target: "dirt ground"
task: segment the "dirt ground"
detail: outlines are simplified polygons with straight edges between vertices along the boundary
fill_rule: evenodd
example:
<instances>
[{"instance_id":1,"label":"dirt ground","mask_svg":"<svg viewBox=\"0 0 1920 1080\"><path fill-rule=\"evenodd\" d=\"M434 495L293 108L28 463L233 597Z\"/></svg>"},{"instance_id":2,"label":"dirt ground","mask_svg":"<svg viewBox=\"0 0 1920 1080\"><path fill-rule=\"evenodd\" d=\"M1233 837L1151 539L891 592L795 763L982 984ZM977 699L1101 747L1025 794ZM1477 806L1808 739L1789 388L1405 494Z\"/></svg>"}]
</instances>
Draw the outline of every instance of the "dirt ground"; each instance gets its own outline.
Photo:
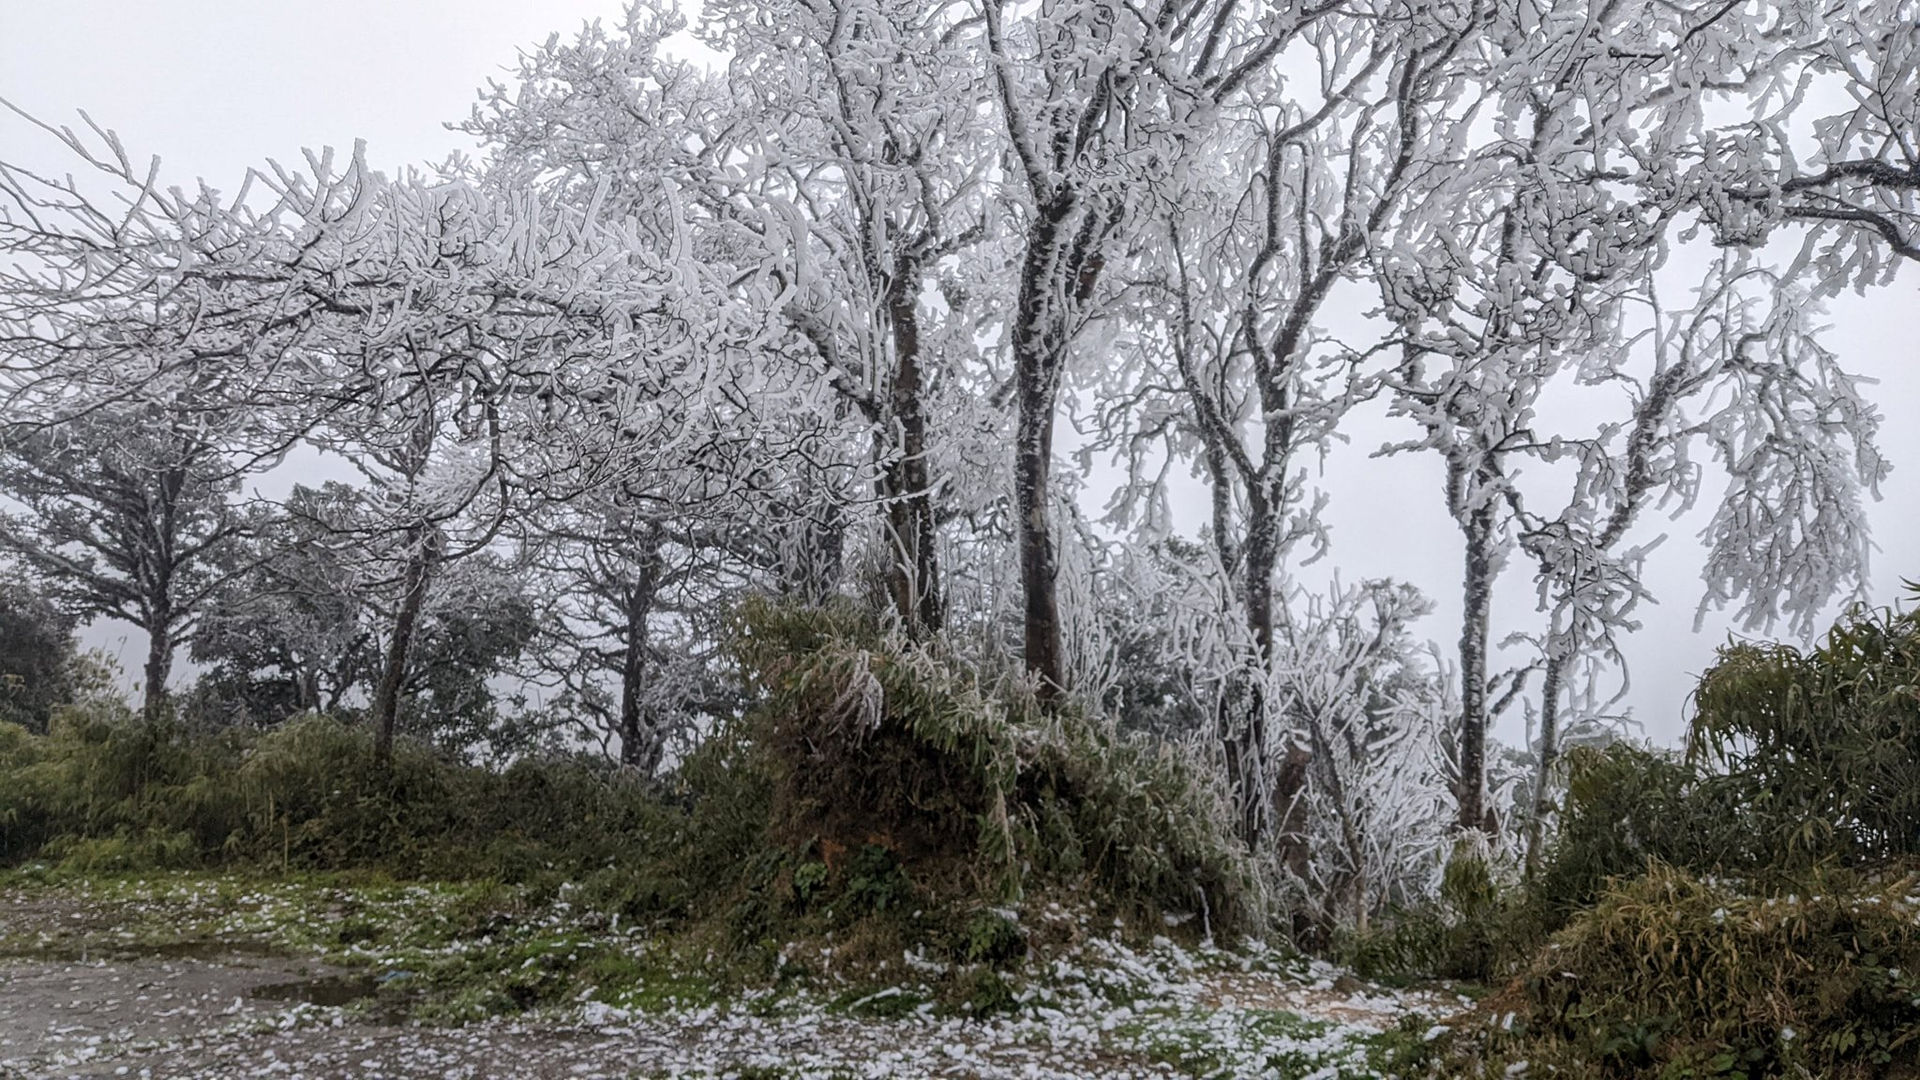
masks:
<instances>
[{"instance_id":1,"label":"dirt ground","mask_svg":"<svg viewBox=\"0 0 1920 1080\"><path fill-rule=\"evenodd\" d=\"M379 994L378 975L287 955L248 942L138 936L133 901L4 890L0 900L0 1080L49 1080L60 1077L224 1078L271 1077L337 1080L456 1080L460 1078L688 1078L738 1076L785 1079L870 1077L1077 1080L1090 1077L1169 1077L1191 1074L1151 1048L1161 1030L1146 1014L1088 997L1081 1007L1035 1008L987 1021L918 1014L892 1019L858 1018L820 1007L769 1016L714 1006L653 1014L584 1001L565 1009L445 1027L402 1022L388 1008L403 986ZM1451 994L1413 995L1360 987L1329 969L1303 977L1253 971L1168 976L1159 993L1199 1018L1218 1054L1244 1055L1249 1075L1345 1078L1377 1074L1322 1063L1357 1060L1349 1048L1409 1010L1436 1017L1460 1008ZM1299 1037L1262 1030L1263 1019L1277 1010L1314 1020L1318 1026ZM1274 1061L1306 1062L1302 1068L1271 1069ZM1114 962L1139 966L1131 954Z\"/></svg>"},{"instance_id":2,"label":"dirt ground","mask_svg":"<svg viewBox=\"0 0 1920 1080\"><path fill-rule=\"evenodd\" d=\"M121 915L113 904L76 905L14 893L0 901L0 924L12 942L35 942L23 955L0 956L0 1080L38 1080L62 1077L220 1078L263 1077L387 1080L442 1078L584 1078L647 1075L653 1062L681 1058L684 1049L633 1031L609 1032L586 1026L525 1023L436 1028L392 1024L353 1005L371 996L371 980L349 971L251 949L202 942L162 947L124 942Z\"/></svg>"},{"instance_id":3,"label":"dirt ground","mask_svg":"<svg viewBox=\"0 0 1920 1080\"><path fill-rule=\"evenodd\" d=\"M940 1024L885 1024L818 1017L747 1023L675 1023L626 1016L601 1024L525 1020L443 1028L389 1025L362 1019L337 1006L287 999L306 986L334 987L338 975L280 959L227 956L137 959L0 959L0 1078L111 1077L170 1078L274 1077L343 1080L460 1080L464 1078L596 1078L721 1075L756 1066L868 1076L916 1075L1069 1077L1089 1074L1167 1076L1166 1070L1133 1068L1103 1060L1090 1044L1077 1059L1072 1047L966 1046L941 1038ZM903 1042L940 1047L933 1064L902 1053Z\"/></svg>"}]
</instances>

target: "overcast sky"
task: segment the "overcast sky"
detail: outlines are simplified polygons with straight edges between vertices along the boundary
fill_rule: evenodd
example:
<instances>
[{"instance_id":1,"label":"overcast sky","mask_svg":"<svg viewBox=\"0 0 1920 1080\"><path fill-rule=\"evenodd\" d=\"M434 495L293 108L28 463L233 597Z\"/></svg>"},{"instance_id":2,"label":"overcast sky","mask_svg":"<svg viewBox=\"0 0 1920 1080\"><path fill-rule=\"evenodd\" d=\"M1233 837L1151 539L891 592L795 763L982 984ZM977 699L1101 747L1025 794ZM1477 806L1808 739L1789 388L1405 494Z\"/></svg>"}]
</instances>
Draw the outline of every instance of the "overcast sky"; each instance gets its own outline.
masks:
<instances>
[{"instance_id":1,"label":"overcast sky","mask_svg":"<svg viewBox=\"0 0 1920 1080\"><path fill-rule=\"evenodd\" d=\"M119 135L135 157L159 154L168 183L191 184L197 177L232 191L247 167L270 157L297 161L302 148L332 145L344 152L364 138L371 164L383 169L440 159L469 145L443 125L466 116L486 79L505 79L518 50L557 31L570 36L585 18L618 18L619 0L346 0L300 5L253 0L0 0L0 97L45 121L77 125L79 108ZM1421 631L1450 647L1457 634L1460 541L1440 504L1438 464L1431 455L1383 462L1366 456L1394 431L1362 431L1331 465L1335 559L1345 580L1391 575L1421 585L1441 606ZM1920 274L1910 269L1892 289L1833 303L1830 342L1854 371L1882 380L1870 393L1887 418L1883 448L1896 470L1870 515L1878 543L1872 600L1889 603L1899 595L1901 576L1920 577L1920 333ZM1650 581L1663 606L1643 611L1646 626L1629 647L1635 687L1629 701L1648 735L1668 741L1680 733L1684 695L1728 632L1724 619L1692 631L1701 553L1693 539L1705 518L1643 521L1638 542L1665 530L1671 537L1654 557ZM52 140L9 114L0 120L0 158L55 171L72 168ZM1531 584L1522 574L1502 580L1497 632L1534 627ZM90 639L133 659L143 648L123 630L95 629ZM1720 485L1710 478L1703 500L1715 497Z\"/></svg>"}]
</instances>

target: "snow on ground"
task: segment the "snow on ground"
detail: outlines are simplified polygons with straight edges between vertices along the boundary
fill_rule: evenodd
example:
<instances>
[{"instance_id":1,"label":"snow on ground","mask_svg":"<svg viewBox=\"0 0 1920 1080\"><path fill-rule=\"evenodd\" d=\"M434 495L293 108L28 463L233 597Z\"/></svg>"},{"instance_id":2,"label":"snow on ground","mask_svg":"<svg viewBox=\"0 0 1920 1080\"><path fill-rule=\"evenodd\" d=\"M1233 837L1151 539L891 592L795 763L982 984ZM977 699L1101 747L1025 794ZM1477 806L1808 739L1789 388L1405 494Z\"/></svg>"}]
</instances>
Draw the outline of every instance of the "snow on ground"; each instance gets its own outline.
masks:
<instances>
[{"instance_id":1,"label":"snow on ground","mask_svg":"<svg viewBox=\"0 0 1920 1080\"><path fill-rule=\"evenodd\" d=\"M1269 1077L1329 1079L1380 1076L1377 1053L1382 1031L1421 1031L1466 1003L1440 991L1400 992L1365 986L1326 964L1309 964L1257 950L1186 949L1162 937L1136 949L1111 937L1091 936L1022 976L1017 1008L987 1019L941 1014L911 978L939 965L919 955L902 957L903 982L848 1001L825 995L748 995L682 1005L592 989L564 1006L450 1027L405 1022L374 1007L373 986L404 971L275 947L239 952L221 943L158 947L128 928L127 896L92 901L84 894L0 896L0 1078L107 1077L455 1078L460 1077L921 1077L1042 1080L1094 1077ZM340 913L307 897L261 890L242 909L229 888L213 925L261 927L274 910L321 926ZM430 890L406 901L429 906Z\"/></svg>"}]
</instances>

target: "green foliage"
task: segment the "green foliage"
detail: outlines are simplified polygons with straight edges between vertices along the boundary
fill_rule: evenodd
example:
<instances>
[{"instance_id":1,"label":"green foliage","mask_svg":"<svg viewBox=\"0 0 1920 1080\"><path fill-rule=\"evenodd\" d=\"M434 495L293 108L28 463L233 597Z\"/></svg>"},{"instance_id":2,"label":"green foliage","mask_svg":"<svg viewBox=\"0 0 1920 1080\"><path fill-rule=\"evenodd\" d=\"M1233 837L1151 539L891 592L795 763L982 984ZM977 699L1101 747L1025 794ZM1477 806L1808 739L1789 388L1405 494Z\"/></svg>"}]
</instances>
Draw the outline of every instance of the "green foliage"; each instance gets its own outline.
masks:
<instances>
[{"instance_id":1,"label":"green foliage","mask_svg":"<svg viewBox=\"0 0 1920 1080\"><path fill-rule=\"evenodd\" d=\"M1635 877L1656 861L1703 873L1760 868L1748 852L1753 834L1735 791L1715 777L1702 775L1693 765L1672 752L1621 741L1601 747L1576 747L1566 755L1567 792L1559 830L1535 874L1528 880L1510 931L1531 948L1600 896L1610 881Z\"/></svg>"},{"instance_id":2,"label":"green foliage","mask_svg":"<svg viewBox=\"0 0 1920 1080\"><path fill-rule=\"evenodd\" d=\"M1483 1006L1491 1031L1487 1056L1573 1077L1871 1077L1920 1074L1920 911L1913 878L1879 883L1843 874L1809 882L1810 892L1754 898L1663 865L1637 879L1608 889L1594 907L1577 915L1504 992Z\"/></svg>"},{"instance_id":3,"label":"green foliage","mask_svg":"<svg viewBox=\"0 0 1920 1080\"><path fill-rule=\"evenodd\" d=\"M74 696L79 658L75 645L73 620L60 613L46 599L20 583L0 580L0 724L14 723L34 732L45 733L55 706Z\"/></svg>"},{"instance_id":4,"label":"green foliage","mask_svg":"<svg viewBox=\"0 0 1920 1080\"><path fill-rule=\"evenodd\" d=\"M897 849L910 858L977 847L993 853L1004 870L1013 858L1007 803L1017 769L1013 730L998 705L978 683L956 675L919 650L887 648L874 622L855 607L788 608L755 601L744 610L737 639L741 658L765 701L750 720L749 734L764 750L775 779L775 832L796 845L815 839L845 850L870 842Z\"/></svg>"},{"instance_id":5,"label":"green foliage","mask_svg":"<svg viewBox=\"0 0 1920 1080\"><path fill-rule=\"evenodd\" d=\"M1012 679L991 685L928 649L884 634L874 618L852 606L797 608L750 601L739 620L739 658L763 699L746 724L773 780L772 835L796 847L815 842L830 850L887 849L931 879L983 882L1008 899L1036 884L1093 882L1101 895L1135 909L1188 911L1204 903L1213 927L1253 926L1263 917L1247 858L1231 831L1224 798L1208 772L1170 748L1119 736L1080 716L1046 714L1023 686Z\"/></svg>"},{"instance_id":6,"label":"green foliage","mask_svg":"<svg viewBox=\"0 0 1920 1080\"><path fill-rule=\"evenodd\" d=\"M975 1017L986 1017L1015 1011L1019 1005L1018 995L1014 986L1001 972L991 967L976 965L968 968L955 977L953 992L955 1006L960 1013Z\"/></svg>"},{"instance_id":7,"label":"green foliage","mask_svg":"<svg viewBox=\"0 0 1920 1080\"><path fill-rule=\"evenodd\" d=\"M1518 980L1493 1002L1490 1015L1519 1017L1511 1033L1501 1023L1479 1033L1490 1063L1520 1061L1575 1077L1915 1076L1920 1058L1920 933L1911 879L1887 884L1886 871L1920 854L1920 618L1898 612L1856 610L1840 620L1817 649L1748 644L1727 646L1700 683L1686 757L1623 743L1569 753L1566 805L1558 835L1505 922L1504 935L1532 953Z\"/></svg>"},{"instance_id":8,"label":"green foliage","mask_svg":"<svg viewBox=\"0 0 1920 1080\"><path fill-rule=\"evenodd\" d=\"M1092 723L1055 723L1026 745L1019 787L1022 854L1028 864L1065 879L1084 873L1107 895L1145 912L1190 912L1200 905L1215 930L1260 931L1269 916L1246 851L1233 829L1227 796L1217 774L1180 747L1116 734Z\"/></svg>"},{"instance_id":9,"label":"green foliage","mask_svg":"<svg viewBox=\"0 0 1920 1080\"><path fill-rule=\"evenodd\" d=\"M1762 859L1775 864L1809 866L1826 858L1856 864L1920 854L1920 613L1859 609L1838 622L1818 648L1806 653L1784 644L1740 644L1725 648L1700 683L1688 744L1692 754L1724 770L1733 798L1746 809Z\"/></svg>"},{"instance_id":10,"label":"green foliage","mask_svg":"<svg viewBox=\"0 0 1920 1080\"><path fill-rule=\"evenodd\" d=\"M671 800L603 763L564 759L524 759L500 771L453 764L421 745L402 741L385 771L372 766L371 737L362 729L312 715L267 733L191 734L104 710L67 709L56 716L51 735L38 738L13 725L0 725L0 864L48 857L81 871L227 866L285 870L379 870L397 876L556 884L573 881L610 909L634 915L684 913L728 880L742 855L757 848L767 809L760 785L734 776L713 750L688 762L682 779L703 777L702 789Z\"/></svg>"},{"instance_id":11,"label":"green foliage","mask_svg":"<svg viewBox=\"0 0 1920 1080\"><path fill-rule=\"evenodd\" d=\"M19 861L51 845L48 854L72 857L77 864L119 869L195 866L220 857L246 822L245 799L227 779L238 750L232 740L179 738L165 727L137 722L121 705L56 709L48 736L14 741L13 748L0 750L0 860Z\"/></svg>"},{"instance_id":12,"label":"green foliage","mask_svg":"<svg viewBox=\"0 0 1920 1080\"><path fill-rule=\"evenodd\" d=\"M847 871L847 880L842 894L844 907L849 913L866 914L879 914L899 911L912 900L912 886L893 851L879 844L866 844L854 854Z\"/></svg>"},{"instance_id":13,"label":"green foliage","mask_svg":"<svg viewBox=\"0 0 1920 1080\"><path fill-rule=\"evenodd\" d=\"M1756 888L1780 890L1820 865L1859 866L1920 855L1920 664L1920 620L1913 614L1857 610L1839 621L1819 648L1804 654L1790 646L1743 644L1727 647L1699 683L1687 757L1623 742L1568 752L1565 808L1557 836L1528 884L1510 932L1535 945L1598 897L1609 882L1634 877L1655 861L1696 873L1736 877Z\"/></svg>"},{"instance_id":14,"label":"green foliage","mask_svg":"<svg viewBox=\"0 0 1920 1080\"><path fill-rule=\"evenodd\" d=\"M1491 862L1483 851L1462 842L1456 846L1443 870L1438 902L1429 907L1399 912L1381 928L1351 935L1339 949L1345 962L1361 977L1400 986L1434 978L1481 981L1493 976L1506 956L1501 942L1508 929L1510 897L1497 886Z\"/></svg>"},{"instance_id":15,"label":"green foliage","mask_svg":"<svg viewBox=\"0 0 1920 1080\"><path fill-rule=\"evenodd\" d=\"M961 959L970 963L981 963L996 968L1012 967L1027 955L1028 943L1017 922L997 910L988 909L976 912L968 920L963 933L962 943L958 951Z\"/></svg>"}]
</instances>

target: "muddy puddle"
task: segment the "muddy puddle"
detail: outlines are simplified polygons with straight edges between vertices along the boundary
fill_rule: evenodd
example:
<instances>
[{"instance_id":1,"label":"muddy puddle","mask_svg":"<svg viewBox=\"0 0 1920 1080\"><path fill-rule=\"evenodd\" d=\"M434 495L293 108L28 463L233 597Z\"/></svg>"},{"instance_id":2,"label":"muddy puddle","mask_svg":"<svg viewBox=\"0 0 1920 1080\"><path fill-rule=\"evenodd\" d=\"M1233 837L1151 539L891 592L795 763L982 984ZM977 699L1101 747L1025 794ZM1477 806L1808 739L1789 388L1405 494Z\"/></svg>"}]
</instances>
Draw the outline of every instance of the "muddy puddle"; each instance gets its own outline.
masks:
<instances>
[{"instance_id":1,"label":"muddy puddle","mask_svg":"<svg viewBox=\"0 0 1920 1080\"><path fill-rule=\"evenodd\" d=\"M366 974L336 973L266 984L252 988L248 996L256 1000L284 1004L304 1004L326 1008L352 1008L365 1019L378 1023L398 1023L407 1019L411 995L399 986L383 985L391 981Z\"/></svg>"}]
</instances>

